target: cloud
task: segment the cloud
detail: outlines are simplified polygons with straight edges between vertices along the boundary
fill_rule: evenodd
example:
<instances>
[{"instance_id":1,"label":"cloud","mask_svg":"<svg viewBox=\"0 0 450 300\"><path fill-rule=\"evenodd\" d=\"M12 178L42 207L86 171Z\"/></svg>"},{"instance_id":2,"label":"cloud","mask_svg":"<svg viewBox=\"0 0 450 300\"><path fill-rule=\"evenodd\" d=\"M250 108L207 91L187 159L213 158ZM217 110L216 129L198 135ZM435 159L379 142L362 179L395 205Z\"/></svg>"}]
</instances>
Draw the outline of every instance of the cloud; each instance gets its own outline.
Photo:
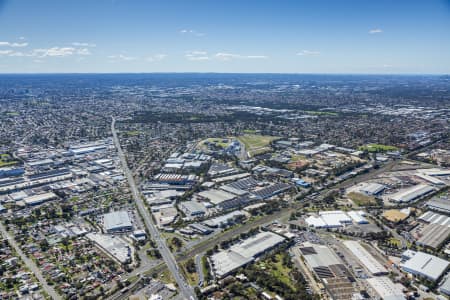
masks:
<instances>
[{"instance_id":1,"label":"cloud","mask_svg":"<svg viewBox=\"0 0 450 300\"><path fill-rule=\"evenodd\" d=\"M146 58L146 61L151 62L155 62L163 60L169 55L165 54L156 54L151 56L150 56Z\"/></svg>"},{"instance_id":2,"label":"cloud","mask_svg":"<svg viewBox=\"0 0 450 300\"><path fill-rule=\"evenodd\" d=\"M203 33L192 29L184 29L180 30L180 33L186 35L191 35L199 37L201 37L207 35Z\"/></svg>"},{"instance_id":3,"label":"cloud","mask_svg":"<svg viewBox=\"0 0 450 300\"><path fill-rule=\"evenodd\" d=\"M319 51L303 50L299 52L295 55L302 56L316 56L320 55L320 52Z\"/></svg>"},{"instance_id":4,"label":"cloud","mask_svg":"<svg viewBox=\"0 0 450 300\"><path fill-rule=\"evenodd\" d=\"M65 57L75 55L91 55L89 49L85 48L63 47L54 47L50 48L35 49L31 52L31 56L44 57Z\"/></svg>"},{"instance_id":5,"label":"cloud","mask_svg":"<svg viewBox=\"0 0 450 300\"><path fill-rule=\"evenodd\" d=\"M8 42L3 42L5 41L1 42L0 41L0 46L15 47L27 47L28 45L28 43L26 42L21 43L17 43L13 42L14 43Z\"/></svg>"},{"instance_id":6,"label":"cloud","mask_svg":"<svg viewBox=\"0 0 450 300\"><path fill-rule=\"evenodd\" d=\"M0 50L0 56L7 55L9 55L14 52L11 50Z\"/></svg>"},{"instance_id":7,"label":"cloud","mask_svg":"<svg viewBox=\"0 0 450 300\"><path fill-rule=\"evenodd\" d=\"M209 57L207 52L203 51L190 51L186 53L185 56L188 60L195 61L199 61L210 60L210 57Z\"/></svg>"},{"instance_id":8,"label":"cloud","mask_svg":"<svg viewBox=\"0 0 450 300\"><path fill-rule=\"evenodd\" d=\"M92 43L78 42L74 42L70 45L78 47L96 47L96 44Z\"/></svg>"},{"instance_id":9,"label":"cloud","mask_svg":"<svg viewBox=\"0 0 450 300\"><path fill-rule=\"evenodd\" d=\"M227 61L237 59L267 59L268 57L269 56L261 55L245 55L237 54L233 53L219 52L213 55L209 55L206 51L190 51L186 52L185 56L188 60L195 61L200 61L216 59L217 60Z\"/></svg>"},{"instance_id":10,"label":"cloud","mask_svg":"<svg viewBox=\"0 0 450 300\"><path fill-rule=\"evenodd\" d=\"M117 54L119 55L111 55L107 57L114 60L131 61L138 59L135 57L128 56L121 54Z\"/></svg>"},{"instance_id":11,"label":"cloud","mask_svg":"<svg viewBox=\"0 0 450 300\"><path fill-rule=\"evenodd\" d=\"M222 60L242 59L266 59L269 57L262 55L244 55L229 53L220 52L215 54L215 58Z\"/></svg>"},{"instance_id":12,"label":"cloud","mask_svg":"<svg viewBox=\"0 0 450 300\"><path fill-rule=\"evenodd\" d=\"M383 32L383 30L378 28L373 29L369 30L368 34L369 33L370 34L378 34Z\"/></svg>"}]
</instances>

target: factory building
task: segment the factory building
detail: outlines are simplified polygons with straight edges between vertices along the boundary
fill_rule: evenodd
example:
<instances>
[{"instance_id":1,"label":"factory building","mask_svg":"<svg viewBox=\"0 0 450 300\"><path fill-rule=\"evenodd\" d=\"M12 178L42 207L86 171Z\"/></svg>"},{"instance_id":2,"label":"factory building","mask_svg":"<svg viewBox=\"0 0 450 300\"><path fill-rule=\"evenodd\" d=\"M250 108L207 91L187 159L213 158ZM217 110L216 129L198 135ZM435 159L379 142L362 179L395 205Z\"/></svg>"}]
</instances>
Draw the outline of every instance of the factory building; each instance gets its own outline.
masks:
<instances>
[{"instance_id":1,"label":"factory building","mask_svg":"<svg viewBox=\"0 0 450 300\"><path fill-rule=\"evenodd\" d=\"M121 232L132 231L133 228L132 223L128 214L126 211L118 211L116 212L112 212L104 215L103 218L104 227L107 233L116 233Z\"/></svg>"},{"instance_id":2,"label":"factory building","mask_svg":"<svg viewBox=\"0 0 450 300\"><path fill-rule=\"evenodd\" d=\"M357 241L344 241L343 243L352 253L369 272L374 276L384 275L388 274L388 270L381 264Z\"/></svg>"},{"instance_id":3,"label":"factory building","mask_svg":"<svg viewBox=\"0 0 450 300\"><path fill-rule=\"evenodd\" d=\"M380 276L382 277L377 277L366 279L366 282L369 289L368 290L373 297L370 299L383 300L404 300L406 299L401 285L392 283L392 280L385 276Z\"/></svg>"},{"instance_id":4,"label":"factory building","mask_svg":"<svg viewBox=\"0 0 450 300\"><path fill-rule=\"evenodd\" d=\"M431 281L436 282L445 272L447 270L450 263L446 260L440 258L423 252L416 252L408 250L402 254L402 258L407 258L406 262L402 263L401 266L402 270L406 272L422 278L425 278Z\"/></svg>"},{"instance_id":5,"label":"factory building","mask_svg":"<svg viewBox=\"0 0 450 300\"><path fill-rule=\"evenodd\" d=\"M257 257L273 248L283 242L285 238L271 232L261 232L233 246L226 250L223 250L211 256L211 260L215 274L219 277L223 277L229 274L238 268L243 266L253 261Z\"/></svg>"},{"instance_id":6,"label":"factory building","mask_svg":"<svg viewBox=\"0 0 450 300\"><path fill-rule=\"evenodd\" d=\"M389 195L389 197L390 201L395 202L407 203L420 198L434 191L434 188L428 185L424 184L420 184L404 189L403 189L393 194Z\"/></svg>"},{"instance_id":7,"label":"factory building","mask_svg":"<svg viewBox=\"0 0 450 300\"><path fill-rule=\"evenodd\" d=\"M178 204L178 208L184 213L186 217L190 218L201 217L205 215L206 213L206 208L203 203L195 201L183 201Z\"/></svg>"}]
</instances>

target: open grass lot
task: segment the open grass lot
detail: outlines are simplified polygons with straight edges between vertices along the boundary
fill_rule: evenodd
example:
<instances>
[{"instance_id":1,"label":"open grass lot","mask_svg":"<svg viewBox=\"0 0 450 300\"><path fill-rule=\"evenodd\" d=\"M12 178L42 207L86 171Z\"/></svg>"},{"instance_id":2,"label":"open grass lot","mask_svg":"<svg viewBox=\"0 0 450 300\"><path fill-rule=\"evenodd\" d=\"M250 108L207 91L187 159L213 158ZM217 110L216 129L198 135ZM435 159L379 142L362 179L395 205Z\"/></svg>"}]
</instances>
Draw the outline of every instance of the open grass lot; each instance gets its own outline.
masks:
<instances>
[{"instance_id":1,"label":"open grass lot","mask_svg":"<svg viewBox=\"0 0 450 300\"><path fill-rule=\"evenodd\" d=\"M265 271L275 278L284 283L293 289L296 289L290 276L291 268L283 264L283 254L279 253L272 259L267 259L260 262L257 266Z\"/></svg>"},{"instance_id":2,"label":"open grass lot","mask_svg":"<svg viewBox=\"0 0 450 300\"><path fill-rule=\"evenodd\" d=\"M242 136L238 137L239 141L241 141L245 146L246 150L249 154L251 156L265 152L271 149L269 146L271 142L277 139L278 139L278 137L272 136L256 135L252 134L247 134Z\"/></svg>"},{"instance_id":3,"label":"open grass lot","mask_svg":"<svg viewBox=\"0 0 450 300\"><path fill-rule=\"evenodd\" d=\"M374 197L370 196L355 192L350 192L347 196L349 199L353 201L356 205L361 206L365 206L376 205L377 203L376 199Z\"/></svg>"},{"instance_id":4,"label":"open grass lot","mask_svg":"<svg viewBox=\"0 0 450 300\"><path fill-rule=\"evenodd\" d=\"M393 151L397 151L398 149L397 147L388 145L378 144L367 144L369 145L362 146L358 148L358 149L362 151L366 150L369 152L382 152Z\"/></svg>"},{"instance_id":5,"label":"open grass lot","mask_svg":"<svg viewBox=\"0 0 450 300\"><path fill-rule=\"evenodd\" d=\"M11 159L10 155L5 153L1 154L0 155L0 167L4 167L13 165L17 164L17 161Z\"/></svg>"}]
</instances>

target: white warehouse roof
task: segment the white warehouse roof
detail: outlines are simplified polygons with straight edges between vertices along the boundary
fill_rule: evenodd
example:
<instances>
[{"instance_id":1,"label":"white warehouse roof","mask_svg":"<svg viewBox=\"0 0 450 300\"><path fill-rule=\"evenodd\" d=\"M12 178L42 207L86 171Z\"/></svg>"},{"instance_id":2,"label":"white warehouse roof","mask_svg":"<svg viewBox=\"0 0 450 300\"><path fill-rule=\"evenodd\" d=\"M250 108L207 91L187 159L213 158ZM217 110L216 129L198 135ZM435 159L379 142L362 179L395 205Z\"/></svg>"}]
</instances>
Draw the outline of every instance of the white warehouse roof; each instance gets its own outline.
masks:
<instances>
[{"instance_id":1,"label":"white warehouse roof","mask_svg":"<svg viewBox=\"0 0 450 300\"><path fill-rule=\"evenodd\" d=\"M342 243L352 252L354 256L358 258L358 259L372 275L378 275L387 274L388 270L381 264L364 248L362 246L359 242L355 241L346 241Z\"/></svg>"},{"instance_id":2,"label":"white warehouse roof","mask_svg":"<svg viewBox=\"0 0 450 300\"><path fill-rule=\"evenodd\" d=\"M369 285L378 295L381 299L386 300L404 300L405 298L402 289L393 283L392 280L385 276L381 276L383 277L378 277L370 278L366 280Z\"/></svg>"},{"instance_id":3,"label":"white warehouse roof","mask_svg":"<svg viewBox=\"0 0 450 300\"><path fill-rule=\"evenodd\" d=\"M430 186L425 184L420 184L404 189L401 190L389 196L389 197L392 201L399 202L408 202L412 201L433 191L435 190Z\"/></svg>"},{"instance_id":4,"label":"white warehouse roof","mask_svg":"<svg viewBox=\"0 0 450 300\"><path fill-rule=\"evenodd\" d=\"M227 250L223 250L211 256L211 261L213 262L215 273L220 277L224 276L236 269L254 260L259 255L279 244L284 241L285 238L271 232L262 232L245 240L238 244L234 245Z\"/></svg>"},{"instance_id":5,"label":"white warehouse roof","mask_svg":"<svg viewBox=\"0 0 450 300\"><path fill-rule=\"evenodd\" d=\"M447 269L449 265L448 261L432 255L422 252L417 252L408 260L402 264L402 269L406 272L423 277L425 277L435 282Z\"/></svg>"}]
</instances>

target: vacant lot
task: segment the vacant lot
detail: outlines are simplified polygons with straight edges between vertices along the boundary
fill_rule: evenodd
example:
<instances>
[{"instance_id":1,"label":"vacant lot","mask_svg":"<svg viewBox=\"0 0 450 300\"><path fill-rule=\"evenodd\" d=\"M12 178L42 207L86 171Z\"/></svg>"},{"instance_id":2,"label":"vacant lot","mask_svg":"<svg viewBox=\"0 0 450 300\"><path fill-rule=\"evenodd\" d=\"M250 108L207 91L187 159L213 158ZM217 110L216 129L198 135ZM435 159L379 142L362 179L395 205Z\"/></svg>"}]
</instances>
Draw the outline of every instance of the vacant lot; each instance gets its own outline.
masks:
<instances>
[{"instance_id":1,"label":"vacant lot","mask_svg":"<svg viewBox=\"0 0 450 300\"><path fill-rule=\"evenodd\" d=\"M376 205L377 203L375 198L371 196L370 196L355 192L350 192L347 196L349 199L353 201L356 205L361 206L365 206Z\"/></svg>"},{"instance_id":2,"label":"vacant lot","mask_svg":"<svg viewBox=\"0 0 450 300\"><path fill-rule=\"evenodd\" d=\"M277 139L278 139L278 137L272 136L267 136L259 135L247 134L249 135L244 135L237 138L245 145L246 150L250 156L268 151L271 150L269 146L271 142Z\"/></svg>"},{"instance_id":3,"label":"vacant lot","mask_svg":"<svg viewBox=\"0 0 450 300\"><path fill-rule=\"evenodd\" d=\"M370 144L363 146L359 147L359 150L363 151L366 150L369 152L382 152L393 151L397 151L398 149L397 147L388 145L378 144Z\"/></svg>"}]
</instances>

